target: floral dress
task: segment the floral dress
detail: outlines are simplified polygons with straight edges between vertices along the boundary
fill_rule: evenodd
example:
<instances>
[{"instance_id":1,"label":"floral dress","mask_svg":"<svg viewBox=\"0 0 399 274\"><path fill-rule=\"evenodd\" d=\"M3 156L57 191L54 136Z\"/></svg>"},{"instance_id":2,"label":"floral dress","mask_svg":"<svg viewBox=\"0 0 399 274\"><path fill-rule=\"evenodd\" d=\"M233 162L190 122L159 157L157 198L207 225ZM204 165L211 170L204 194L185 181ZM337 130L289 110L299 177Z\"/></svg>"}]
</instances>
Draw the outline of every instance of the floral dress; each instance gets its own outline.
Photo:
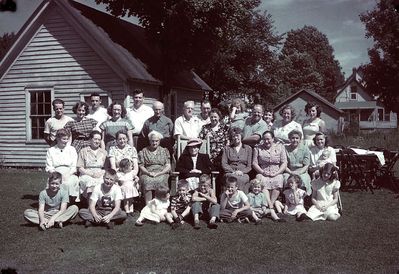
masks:
<instances>
[{"instance_id":1,"label":"floral dress","mask_svg":"<svg viewBox=\"0 0 399 274\"><path fill-rule=\"evenodd\" d=\"M139 152L138 157L139 166L143 166L150 172L159 172L164 169L165 165L170 164L170 155L168 149L158 146L155 151L150 151L148 147L144 148ZM154 177L149 176L144 174L140 175L140 183L143 187L144 191L154 190L160 186L167 186L168 182L169 174L165 174Z\"/></svg>"},{"instance_id":2,"label":"floral dress","mask_svg":"<svg viewBox=\"0 0 399 274\"><path fill-rule=\"evenodd\" d=\"M116 168L119 168L119 163L122 159L126 158L132 161L133 163L133 159L137 159L137 153L136 149L128 144L126 144L124 148L120 148L117 146L111 146L109 152L108 156L111 158L115 158L115 162Z\"/></svg>"},{"instance_id":3,"label":"floral dress","mask_svg":"<svg viewBox=\"0 0 399 274\"><path fill-rule=\"evenodd\" d=\"M229 128L226 124L222 123L220 123L218 128L216 131L211 128L213 127L209 124L203 126L201 131L199 134L199 138L203 139L204 140L206 139L208 134L210 135L210 159L214 166L216 167L220 167L221 165L222 149L227 145L228 141L228 134Z\"/></svg>"}]
</instances>

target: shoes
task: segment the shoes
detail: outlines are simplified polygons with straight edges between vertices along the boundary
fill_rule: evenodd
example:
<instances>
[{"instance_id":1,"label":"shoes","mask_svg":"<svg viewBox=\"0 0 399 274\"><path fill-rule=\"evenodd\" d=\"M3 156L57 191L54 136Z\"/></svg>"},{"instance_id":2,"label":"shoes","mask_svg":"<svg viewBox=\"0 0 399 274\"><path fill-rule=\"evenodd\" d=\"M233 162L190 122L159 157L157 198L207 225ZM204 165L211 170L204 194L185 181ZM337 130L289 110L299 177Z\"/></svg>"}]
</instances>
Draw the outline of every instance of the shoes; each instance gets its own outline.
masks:
<instances>
[{"instance_id":1,"label":"shoes","mask_svg":"<svg viewBox=\"0 0 399 274\"><path fill-rule=\"evenodd\" d=\"M85 228L91 227L92 225L92 223L90 221L86 220L85 223Z\"/></svg>"},{"instance_id":2,"label":"shoes","mask_svg":"<svg viewBox=\"0 0 399 274\"><path fill-rule=\"evenodd\" d=\"M201 228L199 222L194 222L194 229L198 230L199 229Z\"/></svg>"},{"instance_id":3,"label":"shoes","mask_svg":"<svg viewBox=\"0 0 399 274\"><path fill-rule=\"evenodd\" d=\"M261 219L257 219L256 221L255 219L255 225L259 225L262 224L262 220Z\"/></svg>"},{"instance_id":4,"label":"shoes","mask_svg":"<svg viewBox=\"0 0 399 274\"><path fill-rule=\"evenodd\" d=\"M210 222L208 225L208 228L211 229L217 229L218 225L214 222Z\"/></svg>"},{"instance_id":5,"label":"shoes","mask_svg":"<svg viewBox=\"0 0 399 274\"><path fill-rule=\"evenodd\" d=\"M296 218L296 221L301 222L305 220L310 220L312 219L305 214L301 214L300 216Z\"/></svg>"},{"instance_id":6,"label":"shoes","mask_svg":"<svg viewBox=\"0 0 399 274\"><path fill-rule=\"evenodd\" d=\"M287 222L286 219L280 218L278 219L273 221L280 222Z\"/></svg>"},{"instance_id":7,"label":"shoes","mask_svg":"<svg viewBox=\"0 0 399 274\"><path fill-rule=\"evenodd\" d=\"M177 229L179 226L180 228L180 225L182 224L178 223L175 222L171 224L172 229Z\"/></svg>"},{"instance_id":8,"label":"shoes","mask_svg":"<svg viewBox=\"0 0 399 274\"><path fill-rule=\"evenodd\" d=\"M39 230L44 231L47 229L45 225L41 225L40 227L39 225Z\"/></svg>"},{"instance_id":9,"label":"shoes","mask_svg":"<svg viewBox=\"0 0 399 274\"><path fill-rule=\"evenodd\" d=\"M240 223L250 223L250 219L249 221L248 217L241 217L243 218L239 218L236 220Z\"/></svg>"},{"instance_id":10,"label":"shoes","mask_svg":"<svg viewBox=\"0 0 399 274\"><path fill-rule=\"evenodd\" d=\"M62 229L63 227L63 223L61 222L56 222L55 225L56 228Z\"/></svg>"},{"instance_id":11,"label":"shoes","mask_svg":"<svg viewBox=\"0 0 399 274\"><path fill-rule=\"evenodd\" d=\"M135 226L143 226L143 222L142 222L138 220L135 222Z\"/></svg>"},{"instance_id":12,"label":"shoes","mask_svg":"<svg viewBox=\"0 0 399 274\"><path fill-rule=\"evenodd\" d=\"M116 224L112 221L108 222L110 223L107 223L106 227L107 225L107 229L113 229L115 225Z\"/></svg>"}]
</instances>

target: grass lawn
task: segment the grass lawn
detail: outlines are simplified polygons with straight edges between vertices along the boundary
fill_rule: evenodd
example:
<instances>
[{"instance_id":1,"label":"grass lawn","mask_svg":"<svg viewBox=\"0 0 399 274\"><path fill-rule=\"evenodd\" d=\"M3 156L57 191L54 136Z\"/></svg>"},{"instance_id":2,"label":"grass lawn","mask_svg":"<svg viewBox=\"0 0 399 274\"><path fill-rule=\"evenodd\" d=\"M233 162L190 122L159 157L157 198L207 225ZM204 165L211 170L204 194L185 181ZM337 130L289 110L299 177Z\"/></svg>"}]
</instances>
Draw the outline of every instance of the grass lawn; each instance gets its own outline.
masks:
<instances>
[{"instance_id":1,"label":"grass lawn","mask_svg":"<svg viewBox=\"0 0 399 274\"><path fill-rule=\"evenodd\" d=\"M45 174L41 172L2 170L0 174L2 189L1 209L0 213L2 225L0 259L0 269L13 268L20 273L32 272L37 273L150 273L264 273L268 272L291 273L397 273L399 269L399 200L389 190L378 190L373 194L366 192L341 193L345 214L336 222L309 222L298 223L292 219L285 223L274 223L266 218L261 226L250 224L220 224L217 230L206 229L204 223L202 229L197 231L187 224L176 230L172 230L165 224L153 225L147 224L143 227L134 227L134 220L130 220L112 230L108 230L104 227L92 227L85 229L78 218L62 229L53 229L43 232L25 222L22 216L24 210L37 205L38 194L45 186Z\"/></svg>"}]
</instances>

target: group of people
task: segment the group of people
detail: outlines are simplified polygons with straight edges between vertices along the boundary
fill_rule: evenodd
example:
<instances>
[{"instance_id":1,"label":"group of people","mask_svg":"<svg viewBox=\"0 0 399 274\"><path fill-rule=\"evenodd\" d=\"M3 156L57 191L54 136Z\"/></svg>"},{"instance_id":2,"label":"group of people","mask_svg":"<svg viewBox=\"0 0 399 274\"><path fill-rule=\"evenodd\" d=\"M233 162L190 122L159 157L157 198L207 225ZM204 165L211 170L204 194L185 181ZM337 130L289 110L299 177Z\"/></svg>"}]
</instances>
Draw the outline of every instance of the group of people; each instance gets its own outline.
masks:
<instances>
[{"instance_id":1,"label":"group of people","mask_svg":"<svg viewBox=\"0 0 399 274\"><path fill-rule=\"evenodd\" d=\"M217 228L217 221L230 222L235 221L261 223L261 217L270 216L274 221L285 222L285 215L295 215L297 220L335 220L340 217L337 206L340 183L337 178L335 150L328 145L325 122L320 118L321 110L319 106L309 102L305 108L308 118L302 125L295 121L295 109L289 105L284 106L279 113L282 119L274 122L273 110L265 110L261 104L254 105L251 114L246 111L244 102L239 99L233 99L228 115L223 116L219 109L211 107L210 101L201 101L201 112L199 116L194 115L194 101L185 101L182 115L174 121L165 116L163 102L155 101L152 108L144 105L144 92L136 89L133 96L133 108L127 110L122 103L114 102L106 109L101 106L101 96L96 93L90 94L91 108L84 102L77 102L73 108L76 118L72 119L64 114L64 102L56 98L52 103L55 115L46 122L44 133L49 147L46 158L46 170L49 174L47 187L39 194L39 210L28 209L24 212L25 219L36 224L43 230L54 226L60 227L79 213L86 227L96 224L104 224L111 228L134 214L134 202L141 194L146 203L136 222L136 226L142 226L146 220L154 222L167 221L174 229L192 217L195 229L200 228L199 218L206 218L209 228ZM175 156L176 140L185 144L185 149L175 162L175 169L179 174L176 196L170 197L169 180ZM212 188L211 171L219 171L215 190ZM311 197L312 205L307 212L304 204L305 197ZM209 141L209 152L201 153L201 146ZM87 201L87 207L77 208L83 201Z\"/></svg>"}]
</instances>

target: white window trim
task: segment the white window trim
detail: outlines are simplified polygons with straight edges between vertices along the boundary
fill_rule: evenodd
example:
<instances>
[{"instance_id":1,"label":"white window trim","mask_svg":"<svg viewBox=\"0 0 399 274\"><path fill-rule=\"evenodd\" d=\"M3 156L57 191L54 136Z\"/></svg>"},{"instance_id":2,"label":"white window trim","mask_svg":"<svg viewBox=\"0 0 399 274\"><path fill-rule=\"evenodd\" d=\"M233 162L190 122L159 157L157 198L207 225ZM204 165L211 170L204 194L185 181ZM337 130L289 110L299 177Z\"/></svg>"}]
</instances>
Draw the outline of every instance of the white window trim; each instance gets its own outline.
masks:
<instances>
[{"instance_id":1,"label":"white window trim","mask_svg":"<svg viewBox=\"0 0 399 274\"><path fill-rule=\"evenodd\" d=\"M54 99L54 87L42 86L44 87L29 87L25 88L25 101L26 117L25 115L26 123L25 121L26 129L26 142L29 143L36 143L40 144L42 143L46 143L44 139L43 140L39 139L32 139L31 125L31 121L30 116L31 116L30 105L30 92L35 91L40 91L49 90L50 92L50 104ZM51 116L55 115L54 114L54 111L52 107L51 108Z\"/></svg>"}]
</instances>

